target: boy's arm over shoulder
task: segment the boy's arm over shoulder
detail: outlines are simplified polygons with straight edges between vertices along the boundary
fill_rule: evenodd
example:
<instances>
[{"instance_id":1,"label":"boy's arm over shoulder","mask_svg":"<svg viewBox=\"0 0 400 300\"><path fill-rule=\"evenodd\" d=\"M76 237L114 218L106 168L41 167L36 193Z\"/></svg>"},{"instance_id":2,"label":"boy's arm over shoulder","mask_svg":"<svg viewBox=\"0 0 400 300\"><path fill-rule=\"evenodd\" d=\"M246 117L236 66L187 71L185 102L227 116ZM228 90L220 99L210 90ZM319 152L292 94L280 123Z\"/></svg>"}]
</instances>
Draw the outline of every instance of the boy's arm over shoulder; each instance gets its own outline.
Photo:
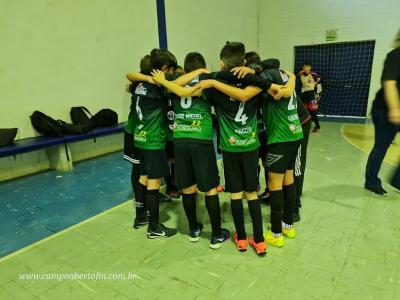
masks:
<instances>
[{"instance_id":1,"label":"boy's arm over shoulder","mask_svg":"<svg viewBox=\"0 0 400 300\"><path fill-rule=\"evenodd\" d=\"M199 69L182 75L175 79L174 81L177 85L182 86L182 87L187 85L189 83L196 77L201 75L202 74L208 73L208 70L206 69Z\"/></svg>"},{"instance_id":2,"label":"boy's arm over shoulder","mask_svg":"<svg viewBox=\"0 0 400 300\"><path fill-rule=\"evenodd\" d=\"M247 86L247 87L243 89L232 86L216 80L214 79L210 79L206 80L202 80L199 84L195 85L198 86L203 90L210 88L214 88L227 95L234 99L244 102L250 100L262 91L262 89L258 87L252 86Z\"/></svg>"},{"instance_id":3,"label":"boy's arm over shoulder","mask_svg":"<svg viewBox=\"0 0 400 300\"><path fill-rule=\"evenodd\" d=\"M141 73L137 72L131 72L126 75L127 79L131 82L147 82L151 84L156 84L151 76L145 75Z\"/></svg>"},{"instance_id":4,"label":"boy's arm over shoulder","mask_svg":"<svg viewBox=\"0 0 400 300\"><path fill-rule=\"evenodd\" d=\"M174 93L178 96L180 97L199 96L201 92L200 87L194 86L196 87L183 87L179 85L172 81L166 80L165 75L162 71L158 70L153 70L152 74L153 76L153 80L157 83L163 86L168 90Z\"/></svg>"}]
</instances>

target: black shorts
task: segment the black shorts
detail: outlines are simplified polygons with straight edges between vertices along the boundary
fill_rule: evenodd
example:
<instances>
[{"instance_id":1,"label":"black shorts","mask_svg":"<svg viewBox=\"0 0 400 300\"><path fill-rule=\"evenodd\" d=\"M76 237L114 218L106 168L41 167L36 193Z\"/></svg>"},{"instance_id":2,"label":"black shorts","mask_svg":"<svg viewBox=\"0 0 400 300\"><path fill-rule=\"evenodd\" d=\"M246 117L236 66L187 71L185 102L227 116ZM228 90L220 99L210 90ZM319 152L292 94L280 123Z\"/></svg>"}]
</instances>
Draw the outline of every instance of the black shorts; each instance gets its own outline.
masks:
<instances>
[{"instance_id":1,"label":"black shorts","mask_svg":"<svg viewBox=\"0 0 400 300\"><path fill-rule=\"evenodd\" d=\"M174 148L176 157L175 164L175 185L180 189L187 188L196 184L199 190L203 192L207 192L212 189L217 187L219 183L218 169L216 160L216 156L213 144L189 143L175 143Z\"/></svg>"},{"instance_id":2,"label":"black shorts","mask_svg":"<svg viewBox=\"0 0 400 300\"><path fill-rule=\"evenodd\" d=\"M300 141L295 141L291 142L275 143L268 146L268 150L266 164L268 170L274 173L283 174L288 170L294 170L297 153L298 146Z\"/></svg>"},{"instance_id":3,"label":"black shorts","mask_svg":"<svg viewBox=\"0 0 400 300\"><path fill-rule=\"evenodd\" d=\"M259 157L258 149L253 151L247 152L222 152L223 160L225 183L225 191L231 193L236 193L244 191L247 192L254 192L257 190L258 182L258 171L257 169Z\"/></svg>"},{"instance_id":4,"label":"black shorts","mask_svg":"<svg viewBox=\"0 0 400 300\"><path fill-rule=\"evenodd\" d=\"M166 152L165 149L159 150L141 149L139 148L140 171L140 175L147 175L148 179L158 179L163 177L169 174L170 170L169 169Z\"/></svg>"},{"instance_id":5,"label":"black shorts","mask_svg":"<svg viewBox=\"0 0 400 300\"><path fill-rule=\"evenodd\" d=\"M266 160L267 150L267 144L266 133L264 130L262 133L261 131L258 135L260 143L261 144L259 150L259 158L264 162Z\"/></svg>"},{"instance_id":6,"label":"black shorts","mask_svg":"<svg viewBox=\"0 0 400 300\"><path fill-rule=\"evenodd\" d=\"M167 141L166 143L166 147L167 159L170 160L175 158L174 153L174 146L173 141Z\"/></svg>"},{"instance_id":7,"label":"black shorts","mask_svg":"<svg viewBox=\"0 0 400 300\"><path fill-rule=\"evenodd\" d=\"M134 135L127 132L124 132L124 159L132 163L133 164L140 164L139 156L139 152L138 148L135 147L134 142Z\"/></svg>"},{"instance_id":8,"label":"black shorts","mask_svg":"<svg viewBox=\"0 0 400 300\"><path fill-rule=\"evenodd\" d=\"M301 92L301 97L300 97L302 102L305 104L306 104L314 100L315 98L315 92L313 91L306 91L302 93Z\"/></svg>"}]
</instances>

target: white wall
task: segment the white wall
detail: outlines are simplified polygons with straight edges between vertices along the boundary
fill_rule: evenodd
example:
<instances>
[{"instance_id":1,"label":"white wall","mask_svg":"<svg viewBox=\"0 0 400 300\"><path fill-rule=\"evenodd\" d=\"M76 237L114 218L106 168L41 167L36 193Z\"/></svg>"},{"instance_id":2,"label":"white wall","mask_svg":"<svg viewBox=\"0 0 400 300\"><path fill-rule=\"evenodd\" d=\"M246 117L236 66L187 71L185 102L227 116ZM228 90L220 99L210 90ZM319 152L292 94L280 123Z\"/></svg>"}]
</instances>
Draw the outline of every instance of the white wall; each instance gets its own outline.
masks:
<instances>
[{"instance_id":1,"label":"white wall","mask_svg":"<svg viewBox=\"0 0 400 300\"><path fill-rule=\"evenodd\" d=\"M150 49L158 46L158 36L155 0L37 0L33 1L21 0L0 0L0 128L15 127L20 128L20 138L35 135L28 118L34 110L40 110L55 118L69 120L69 107L83 104L95 112L102 108L113 108L119 115L120 122L126 120L131 99L124 91L124 77L128 70L138 69L140 57L149 52Z\"/></svg>"},{"instance_id":2,"label":"white wall","mask_svg":"<svg viewBox=\"0 0 400 300\"><path fill-rule=\"evenodd\" d=\"M331 1L323 0L319 1L309 0L296 1L290 0L269 1L265 0L260 0L260 12L259 26L260 33L259 50L263 58L274 57L279 58L283 67L293 70L294 56L294 46L325 43L325 30L330 29L338 29L338 41L376 40L375 53L371 81L369 100L369 105L380 86L380 78L384 60L387 52L391 50L391 43L396 33L400 28L400 0L385 0L381 1L371 0L341 0Z\"/></svg>"},{"instance_id":3,"label":"white wall","mask_svg":"<svg viewBox=\"0 0 400 300\"><path fill-rule=\"evenodd\" d=\"M220 66L219 59L219 53L226 41L239 41L245 43L247 51L257 50L257 0L232 0L228 1L224 0L166 0L166 12L168 43L169 49L176 55L179 64L183 65L184 59L187 53L194 51L200 52L205 58L209 68L213 70L219 70Z\"/></svg>"}]
</instances>

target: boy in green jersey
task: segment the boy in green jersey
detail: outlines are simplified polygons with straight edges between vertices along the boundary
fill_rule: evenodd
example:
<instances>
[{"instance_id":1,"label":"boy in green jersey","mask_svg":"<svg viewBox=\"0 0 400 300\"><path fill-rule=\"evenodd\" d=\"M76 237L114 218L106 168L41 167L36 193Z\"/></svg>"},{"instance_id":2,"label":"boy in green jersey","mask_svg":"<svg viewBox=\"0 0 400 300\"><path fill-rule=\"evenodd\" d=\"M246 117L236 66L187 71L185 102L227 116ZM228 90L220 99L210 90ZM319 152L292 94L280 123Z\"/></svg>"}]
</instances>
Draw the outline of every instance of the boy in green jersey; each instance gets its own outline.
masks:
<instances>
[{"instance_id":1,"label":"boy in green jersey","mask_svg":"<svg viewBox=\"0 0 400 300\"><path fill-rule=\"evenodd\" d=\"M136 230L148 224L148 217L146 211L145 200L147 187L143 185L139 182L140 174L140 159L138 151L134 144L134 131L138 122L137 116L135 113L135 101L136 97L134 95L138 83L132 83L126 89L132 94L130 111L124 132L124 159L132 163L131 182L135 197L135 206L136 214L133 226ZM151 73L150 55L146 55L140 62L140 67L141 73L146 75Z\"/></svg>"},{"instance_id":2,"label":"boy in green jersey","mask_svg":"<svg viewBox=\"0 0 400 300\"><path fill-rule=\"evenodd\" d=\"M294 92L295 80L294 74L278 70L265 70L260 74L262 78L281 85L286 84L287 86L282 93L283 97L278 101L270 95L265 94L264 111L266 130L268 148L267 161L267 166L269 170L268 179L268 186L271 192L271 221L272 225L271 232L267 232L266 237L267 243L279 247L285 246L282 234L290 238L294 238L296 234L293 225L293 211L296 194L293 175L293 170L295 165L296 153L299 141L303 138L303 134L297 112L297 105L296 96ZM247 88L243 90L231 87L229 91L230 95L238 98L244 101L251 99L256 91ZM248 73L253 73L253 70L247 71L247 68L238 68L232 71L242 77Z\"/></svg>"},{"instance_id":3,"label":"boy in green jersey","mask_svg":"<svg viewBox=\"0 0 400 300\"><path fill-rule=\"evenodd\" d=\"M205 198L206 206L210 219L212 229L212 233L210 243L210 248L215 249L219 249L224 241L229 238L229 231L221 227L221 217L219 199L217 188L219 182L215 151L213 145L213 132L211 112L211 104L204 96L198 97L181 97L174 95L171 98L173 103L174 117L173 131L174 147L176 158L175 182L182 191L183 206L189 223L189 241L194 242L199 240L203 225L197 221L196 204L196 195L197 189L205 193ZM184 68L186 73L202 70L207 66L202 55L196 52L192 52L187 55L185 59ZM176 92L177 86L166 80L164 74L160 72L153 72L153 80L164 86L168 86L171 92ZM194 86L203 79L209 78L209 74L200 74L188 83L188 87Z\"/></svg>"},{"instance_id":4,"label":"boy in green jersey","mask_svg":"<svg viewBox=\"0 0 400 300\"><path fill-rule=\"evenodd\" d=\"M134 134L134 142L139 151L140 167L140 177L139 181L142 186L146 186L145 199L146 207L149 212L149 223L147 233L148 238L168 237L177 233L176 229L168 228L159 222L159 190L161 182L161 178L169 173L165 148L167 124L166 120L167 102L165 90L157 85L150 84L146 82L142 82L137 85L133 94L135 106L135 116L138 121L135 127ZM154 49L151 53L150 57L151 67L154 69L159 69L167 73L172 72L176 66L176 59L167 49ZM182 96L189 96L194 89L181 89ZM132 74L127 74L128 79L132 82Z\"/></svg>"},{"instance_id":5,"label":"boy in green jersey","mask_svg":"<svg viewBox=\"0 0 400 300\"><path fill-rule=\"evenodd\" d=\"M266 97L265 106L266 113L265 118L268 149L267 154L267 166L269 171L268 180L268 186L271 192L271 232L267 232L266 237L267 242L275 246L280 247L284 246L284 240L282 234L289 238L294 238L296 233L293 227L293 219L294 207L296 199L296 189L294 181L294 171L298 146L303 137L302 127L297 112L297 97L294 91L291 97L283 98L279 101L276 101L269 96ZM289 79L288 75L283 71L276 69L262 71L261 76L268 78L279 84L285 84Z\"/></svg>"},{"instance_id":6,"label":"boy in green jersey","mask_svg":"<svg viewBox=\"0 0 400 300\"><path fill-rule=\"evenodd\" d=\"M239 251L247 251L247 240L244 222L244 215L242 198L244 194L248 201L248 205L253 225L253 230L254 236L248 239L249 244L256 250L257 254L261 256L266 254L267 249L264 241L261 209L257 193L258 180L257 176L258 154L258 149L260 145L257 133L257 112L259 105L259 98L255 95L261 92L260 88L251 87L258 90L253 97L246 102L242 102L233 98L228 95L212 89L205 91L205 95L211 100L216 108L217 112L221 137L219 146L222 151L224 166L225 185L225 190L231 193L231 209L236 231L234 238L236 246ZM245 62L245 48L242 43L234 42L228 42L222 49L220 54L221 62L221 68L228 71L236 67L243 66ZM231 87L222 83L213 86L223 92L225 88ZM234 86L242 88L246 86L239 82ZM266 89L270 89L271 83L264 83ZM211 87L206 84L199 84L204 88ZM211 80L206 82L213 83L218 81ZM277 88L275 85L272 89Z\"/></svg>"}]
</instances>

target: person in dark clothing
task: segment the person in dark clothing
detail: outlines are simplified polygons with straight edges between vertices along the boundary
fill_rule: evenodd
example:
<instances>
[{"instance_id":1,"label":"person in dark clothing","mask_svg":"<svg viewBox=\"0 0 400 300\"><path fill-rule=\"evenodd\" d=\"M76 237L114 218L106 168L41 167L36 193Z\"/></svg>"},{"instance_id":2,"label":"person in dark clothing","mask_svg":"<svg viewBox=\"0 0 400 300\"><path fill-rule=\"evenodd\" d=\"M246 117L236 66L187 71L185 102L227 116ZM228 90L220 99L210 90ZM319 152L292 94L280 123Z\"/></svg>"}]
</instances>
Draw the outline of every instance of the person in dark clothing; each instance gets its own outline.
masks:
<instances>
[{"instance_id":1,"label":"person in dark clothing","mask_svg":"<svg viewBox=\"0 0 400 300\"><path fill-rule=\"evenodd\" d=\"M400 43L400 30L395 40L395 49L387 54L381 79L382 83L382 87L376 95L372 108L372 118L375 129L375 140L373 148L369 156L365 173L365 188L379 195L386 195L387 191L382 187L382 183L378 176L383 160L388 149L400 129ZM392 177L390 184L400 190L400 165Z\"/></svg>"}]
</instances>

